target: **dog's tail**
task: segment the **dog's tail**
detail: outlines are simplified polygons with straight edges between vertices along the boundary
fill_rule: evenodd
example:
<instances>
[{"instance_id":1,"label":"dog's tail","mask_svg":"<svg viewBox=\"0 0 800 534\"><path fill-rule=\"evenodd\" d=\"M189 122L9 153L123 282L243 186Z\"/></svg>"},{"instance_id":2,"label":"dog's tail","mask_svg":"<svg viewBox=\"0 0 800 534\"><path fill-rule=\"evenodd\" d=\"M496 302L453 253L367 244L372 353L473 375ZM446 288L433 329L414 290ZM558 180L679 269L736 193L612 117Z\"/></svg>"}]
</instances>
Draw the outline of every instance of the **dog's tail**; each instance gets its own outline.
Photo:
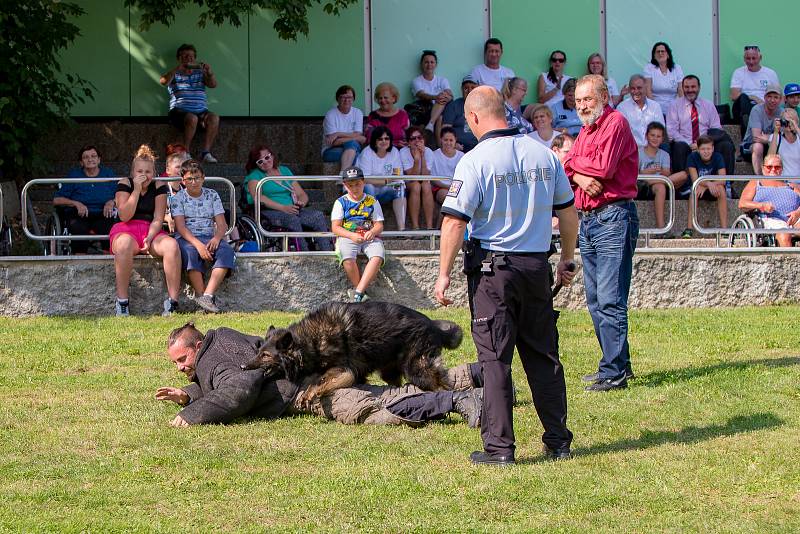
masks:
<instances>
[{"instance_id":1,"label":"dog's tail","mask_svg":"<svg viewBox=\"0 0 800 534\"><path fill-rule=\"evenodd\" d=\"M463 338L463 332L460 326L451 321L443 320L432 320L433 324L440 333L441 334L442 346L448 349L454 349L459 346Z\"/></svg>"}]
</instances>

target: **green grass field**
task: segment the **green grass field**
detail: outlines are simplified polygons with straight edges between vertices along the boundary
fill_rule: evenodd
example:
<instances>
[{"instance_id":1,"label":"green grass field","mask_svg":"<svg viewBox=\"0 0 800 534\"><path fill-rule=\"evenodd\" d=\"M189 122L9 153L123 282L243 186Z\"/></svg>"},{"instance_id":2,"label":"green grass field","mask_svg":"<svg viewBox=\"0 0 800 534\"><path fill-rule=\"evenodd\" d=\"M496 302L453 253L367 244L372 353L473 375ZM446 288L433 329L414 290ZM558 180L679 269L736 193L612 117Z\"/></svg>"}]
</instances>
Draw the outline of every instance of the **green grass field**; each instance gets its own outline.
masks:
<instances>
[{"instance_id":1,"label":"green grass field","mask_svg":"<svg viewBox=\"0 0 800 534\"><path fill-rule=\"evenodd\" d=\"M684 310L633 312L630 341L637 378L627 390L601 394L583 392L579 376L595 370L598 348L587 312L563 313L559 324L569 397L569 424L575 435L573 461L546 463L540 453L541 429L518 361L513 369L521 397L514 412L520 465L505 469L471 467L467 454L480 447L480 436L457 418L423 428L346 426L311 417L270 421L248 420L229 425L174 429L166 426L179 407L152 399L157 386L185 383L165 356L165 335L188 317L112 319L0 319L0 530L27 532L183 531L552 532L629 532L682 531L798 532L800 525L800 343L797 318L800 306L723 310ZM224 325L259 334L270 324L285 325L297 315L265 313L197 317L201 330ZM472 360L476 353L469 337L460 350L446 354L449 365ZM469 326L466 311L438 310L429 314Z\"/></svg>"}]
</instances>

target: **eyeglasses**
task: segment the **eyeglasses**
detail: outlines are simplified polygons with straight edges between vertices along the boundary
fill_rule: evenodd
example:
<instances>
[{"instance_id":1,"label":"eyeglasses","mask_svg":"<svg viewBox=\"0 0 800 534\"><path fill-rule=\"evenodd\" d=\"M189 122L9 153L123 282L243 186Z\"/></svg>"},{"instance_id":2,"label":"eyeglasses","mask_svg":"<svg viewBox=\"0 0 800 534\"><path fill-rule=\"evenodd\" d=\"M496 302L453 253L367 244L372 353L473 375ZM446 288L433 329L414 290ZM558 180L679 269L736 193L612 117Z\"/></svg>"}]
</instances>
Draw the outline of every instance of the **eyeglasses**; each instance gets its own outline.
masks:
<instances>
[{"instance_id":1,"label":"eyeglasses","mask_svg":"<svg viewBox=\"0 0 800 534\"><path fill-rule=\"evenodd\" d=\"M391 141L391 139L387 136L382 136L377 139L377 141Z\"/></svg>"},{"instance_id":2,"label":"eyeglasses","mask_svg":"<svg viewBox=\"0 0 800 534\"><path fill-rule=\"evenodd\" d=\"M760 51L760 49L758 45L748 45L744 46L744 51L754 50L759 51Z\"/></svg>"},{"instance_id":3,"label":"eyeglasses","mask_svg":"<svg viewBox=\"0 0 800 534\"><path fill-rule=\"evenodd\" d=\"M204 177L194 176L190 176L188 177L183 177L182 181L191 183L196 182L202 182L204 179Z\"/></svg>"},{"instance_id":4,"label":"eyeglasses","mask_svg":"<svg viewBox=\"0 0 800 534\"><path fill-rule=\"evenodd\" d=\"M273 155L271 154L269 154L260 159L259 158L256 162L257 165L262 165L268 161L272 160L273 159Z\"/></svg>"},{"instance_id":5,"label":"eyeglasses","mask_svg":"<svg viewBox=\"0 0 800 534\"><path fill-rule=\"evenodd\" d=\"M565 58L561 57L553 57L555 58L550 58L550 61L556 63L563 63L567 60Z\"/></svg>"},{"instance_id":6,"label":"eyeglasses","mask_svg":"<svg viewBox=\"0 0 800 534\"><path fill-rule=\"evenodd\" d=\"M762 168L767 171L777 171L782 170L783 166L781 165L762 165Z\"/></svg>"},{"instance_id":7,"label":"eyeglasses","mask_svg":"<svg viewBox=\"0 0 800 534\"><path fill-rule=\"evenodd\" d=\"M409 141L413 141L422 140L424 139L422 135L413 135L409 137Z\"/></svg>"}]
</instances>

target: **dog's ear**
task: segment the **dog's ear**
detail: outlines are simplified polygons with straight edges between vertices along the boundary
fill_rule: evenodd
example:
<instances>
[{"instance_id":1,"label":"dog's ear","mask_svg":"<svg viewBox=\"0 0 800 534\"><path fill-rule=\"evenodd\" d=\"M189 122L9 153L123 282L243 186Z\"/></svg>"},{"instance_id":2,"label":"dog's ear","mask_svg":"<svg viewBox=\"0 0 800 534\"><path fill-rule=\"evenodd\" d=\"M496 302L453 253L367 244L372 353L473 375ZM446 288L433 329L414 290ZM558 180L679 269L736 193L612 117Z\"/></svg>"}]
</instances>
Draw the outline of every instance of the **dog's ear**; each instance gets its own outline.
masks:
<instances>
[{"instance_id":1,"label":"dog's ear","mask_svg":"<svg viewBox=\"0 0 800 534\"><path fill-rule=\"evenodd\" d=\"M287 330L281 334L279 338L275 341L275 345L278 350L284 351L290 348L293 344L293 337L290 331Z\"/></svg>"},{"instance_id":2,"label":"dog's ear","mask_svg":"<svg viewBox=\"0 0 800 534\"><path fill-rule=\"evenodd\" d=\"M264 337L267 338L269 337L274 330L276 330L276 328L272 325L271 324L268 328L266 333Z\"/></svg>"}]
</instances>

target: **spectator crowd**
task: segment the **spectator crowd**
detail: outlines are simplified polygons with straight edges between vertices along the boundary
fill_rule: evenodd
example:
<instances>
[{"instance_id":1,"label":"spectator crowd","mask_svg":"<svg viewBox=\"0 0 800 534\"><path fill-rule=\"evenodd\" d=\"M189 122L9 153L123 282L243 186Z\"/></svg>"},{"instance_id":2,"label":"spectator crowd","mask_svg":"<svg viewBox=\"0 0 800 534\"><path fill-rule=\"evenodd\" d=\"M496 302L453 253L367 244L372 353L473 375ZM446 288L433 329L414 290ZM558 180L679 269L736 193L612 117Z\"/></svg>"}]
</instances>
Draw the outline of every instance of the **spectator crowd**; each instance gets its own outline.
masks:
<instances>
[{"instance_id":1,"label":"spectator crowd","mask_svg":"<svg viewBox=\"0 0 800 534\"><path fill-rule=\"evenodd\" d=\"M335 201L330 218L309 206L309 196L268 144L254 143L244 165L243 200L251 210L258 197L264 227L289 231L333 232L338 238L297 239L297 250L336 250L357 300L367 298L365 290L377 274L385 256L380 237L385 225L381 203L390 206L399 230L437 229L436 206L444 203L457 162L478 143L464 116L465 97L479 85L493 86L502 96L508 125L552 150L563 163L583 125L576 110L576 79L566 74L567 54L553 49L533 88L502 62L503 43L494 37L484 43L484 59L463 77L457 94L447 79L436 74L439 59L435 50L422 50L419 63L420 74L409 82L413 101L400 108L400 89L390 82L379 83L374 90L375 109L366 115L354 105L357 94L351 85L341 85L334 94L336 104L324 115L321 160L340 165L345 193ZM164 302L164 314L176 311L181 274L185 270L198 305L210 312L218 312L214 293L235 268L235 253L225 238L228 227L219 194L203 185L205 175L201 164L218 162L211 150L219 130L220 116L209 110L206 90L218 86L213 67L198 60L196 47L185 43L176 50L176 65L159 78L169 94L169 120L182 134L181 143L167 147L165 175L176 179L168 183L155 177L155 153L143 145L132 160L130 176L115 183L68 183L61 187L53 200L71 234L108 234L115 263L118 315L128 315L128 289L134 256L145 252L162 258L169 292ZM729 114L700 96L701 80L694 74L684 72L666 41L653 44L650 60L621 87L609 76L604 56L595 52L586 59L585 73L601 76L608 86L609 104L623 115L638 147L639 174L663 176L674 185L677 198L690 198L693 183L703 176L733 176L737 149L719 118ZM741 128L740 157L751 161L756 175L800 177L799 125L800 83L780 84L777 73L763 65L759 46L744 46L743 65L735 70L730 80L731 122ZM796 225L800 185L768 179L747 184L740 201L741 208L759 211L770 228ZM716 202L720 226L728 226L727 199L737 196L729 181L704 181L694 189L699 198ZM68 174L74 178L104 178L114 174L102 165L98 148L87 144L78 155L80 166ZM657 226L664 227L667 188L661 181L640 186L638 199L653 199ZM188 153L197 132L203 132L200 156L194 160ZM370 258L363 274L354 261L360 251ZM85 254L90 242L74 240L72 252ZM691 210L683 237L693 236ZM524 104L528 91L534 89L533 104ZM777 240L783 245L791 242L788 233ZM434 179L399 179L404 175Z\"/></svg>"}]
</instances>

